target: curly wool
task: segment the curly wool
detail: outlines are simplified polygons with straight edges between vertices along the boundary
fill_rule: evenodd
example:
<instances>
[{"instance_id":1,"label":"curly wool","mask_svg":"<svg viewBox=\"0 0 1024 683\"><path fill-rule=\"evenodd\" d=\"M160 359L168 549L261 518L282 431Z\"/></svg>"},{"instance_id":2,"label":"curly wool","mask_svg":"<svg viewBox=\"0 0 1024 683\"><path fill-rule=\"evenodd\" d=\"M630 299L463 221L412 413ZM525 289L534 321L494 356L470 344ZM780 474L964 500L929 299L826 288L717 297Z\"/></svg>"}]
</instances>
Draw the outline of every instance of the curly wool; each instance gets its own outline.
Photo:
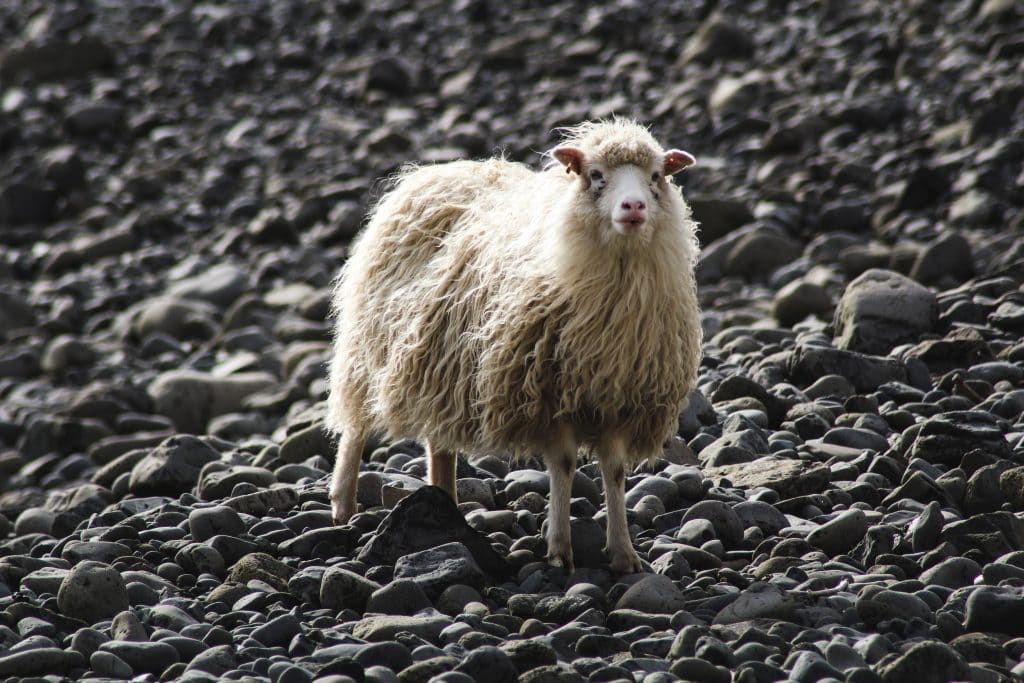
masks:
<instances>
[{"instance_id":1,"label":"curly wool","mask_svg":"<svg viewBox=\"0 0 1024 683\"><path fill-rule=\"evenodd\" d=\"M583 446L592 446L609 432L624 435L633 461L654 456L677 427L678 416L692 387L700 356L701 332L693 272L697 246L689 209L674 183L661 196L659 217L647 240L609 236L575 178L559 167L535 172L520 164L495 159L408 169L399 176L395 188L383 197L342 271L335 293L336 332L327 423L336 432L351 427L428 440L433 447L474 454L498 452L529 456L544 452L560 425L571 424ZM628 121L582 125L569 131L569 141L606 166L650 163L664 152L645 129Z\"/></svg>"}]
</instances>

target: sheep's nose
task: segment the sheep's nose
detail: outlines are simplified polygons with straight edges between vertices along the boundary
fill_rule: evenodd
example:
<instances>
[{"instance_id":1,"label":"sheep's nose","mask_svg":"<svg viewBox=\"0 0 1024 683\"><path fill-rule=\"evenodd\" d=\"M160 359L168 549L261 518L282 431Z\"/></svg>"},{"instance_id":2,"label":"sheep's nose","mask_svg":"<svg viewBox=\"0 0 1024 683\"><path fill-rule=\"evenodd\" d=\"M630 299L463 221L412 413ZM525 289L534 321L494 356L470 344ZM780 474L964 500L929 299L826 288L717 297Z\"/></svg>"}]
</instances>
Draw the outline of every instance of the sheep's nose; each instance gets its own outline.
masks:
<instances>
[{"instance_id":1,"label":"sheep's nose","mask_svg":"<svg viewBox=\"0 0 1024 683\"><path fill-rule=\"evenodd\" d=\"M626 199L621 202L621 208L630 212L642 212L646 207L645 203L640 200Z\"/></svg>"}]
</instances>

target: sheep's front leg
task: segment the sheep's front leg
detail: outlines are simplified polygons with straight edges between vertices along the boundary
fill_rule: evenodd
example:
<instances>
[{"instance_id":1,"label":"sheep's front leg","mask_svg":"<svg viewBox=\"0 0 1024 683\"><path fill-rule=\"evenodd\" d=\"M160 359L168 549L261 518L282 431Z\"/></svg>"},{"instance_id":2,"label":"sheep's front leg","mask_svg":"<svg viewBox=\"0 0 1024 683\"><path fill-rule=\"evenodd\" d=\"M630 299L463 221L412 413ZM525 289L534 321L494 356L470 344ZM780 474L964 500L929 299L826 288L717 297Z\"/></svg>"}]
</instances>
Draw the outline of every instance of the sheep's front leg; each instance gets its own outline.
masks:
<instances>
[{"instance_id":1,"label":"sheep's front leg","mask_svg":"<svg viewBox=\"0 0 1024 683\"><path fill-rule=\"evenodd\" d=\"M344 429L340 439L329 492L332 509L332 517L335 524L345 524L356 511L356 501L357 487L361 458L366 435L354 429Z\"/></svg>"},{"instance_id":2,"label":"sheep's front leg","mask_svg":"<svg viewBox=\"0 0 1024 683\"><path fill-rule=\"evenodd\" d=\"M611 569L618 573L629 573L642 571L642 564L632 545L627 526L624 485L627 457L626 449L620 438L609 439L599 451L599 460L603 483L607 508L607 544L605 549L610 559Z\"/></svg>"},{"instance_id":3,"label":"sheep's front leg","mask_svg":"<svg viewBox=\"0 0 1024 683\"><path fill-rule=\"evenodd\" d=\"M571 572L574 568L571 539L570 510L572 482L576 471L578 446L573 437L572 430L566 426L544 454L545 463L549 474L550 488L550 495L547 520L547 560L553 566L560 566Z\"/></svg>"},{"instance_id":4,"label":"sheep's front leg","mask_svg":"<svg viewBox=\"0 0 1024 683\"><path fill-rule=\"evenodd\" d=\"M436 486L447 492L454 502L458 503L456 486L457 454L452 451L436 448L428 442L427 446L428 460L428 480L431 485Z\"/></svg>"}]
</instances>

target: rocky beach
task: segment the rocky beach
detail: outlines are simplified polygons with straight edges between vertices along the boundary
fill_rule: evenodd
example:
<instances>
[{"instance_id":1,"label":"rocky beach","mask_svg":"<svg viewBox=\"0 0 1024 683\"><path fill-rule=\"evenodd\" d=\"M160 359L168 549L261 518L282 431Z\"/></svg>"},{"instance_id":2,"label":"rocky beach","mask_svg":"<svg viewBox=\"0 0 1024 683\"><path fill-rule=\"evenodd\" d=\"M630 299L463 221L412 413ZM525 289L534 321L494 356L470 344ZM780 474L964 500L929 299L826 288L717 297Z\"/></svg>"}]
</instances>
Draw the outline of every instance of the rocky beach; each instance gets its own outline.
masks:
<instances>
[{"instance_id":1,"label":"rocky beach","mask_svg":"<svg viewBox=\"0 0 1024 683\"><path fill-rule=\"evenodd\" d=\"M589 2L374 1L12 0L0 11L0 680L534 683L588 681L995 683L1024 679L1024 7L1014 0ZM496 454L458 462L459 505L426 482L424 447L414 441L368 443L357 493L361 511L345 526L333 526L326 488L336 445L324 430L331 284L370 208L402 165L501 155L539 168L562 126L618 114L647 123L660 142L693 152L698 164L677 177L702 229L697 277L705 341L698 385L662 455L626 478L630 531L645 572L613 575L603 552L605 515L597 463L576 472L571 509L575 572L546 565L544 535L549 481L540 460L512 463Z\"/></svg>"}]
</instances>

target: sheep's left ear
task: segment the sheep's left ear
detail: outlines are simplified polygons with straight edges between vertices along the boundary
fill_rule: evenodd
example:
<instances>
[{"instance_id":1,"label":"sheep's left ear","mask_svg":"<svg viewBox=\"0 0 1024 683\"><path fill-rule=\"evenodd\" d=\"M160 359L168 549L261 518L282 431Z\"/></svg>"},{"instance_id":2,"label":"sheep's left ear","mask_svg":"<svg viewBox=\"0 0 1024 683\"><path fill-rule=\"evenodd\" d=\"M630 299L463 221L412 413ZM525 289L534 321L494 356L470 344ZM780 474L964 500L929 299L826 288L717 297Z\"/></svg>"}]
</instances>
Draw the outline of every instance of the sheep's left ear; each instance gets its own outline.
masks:
<instances>
[{"instance_id":1,"label":"sheep's left ear","mask_svg":"<svg viewBox=\"0 0 1024 683\"><path fill-rule=\"evenodd\" d=\"M690 166L694 165L696 162L695 158L687 152L677 149L672 149L665 152L664 157L664 175L670 176L681 171Z\"/></svg>"},{"instance_id":2,"label":"sheep's left ear","mask_svg":"<svg viewBox=\"0 0 1024 683\"><path fill-rule=\"evenodd\" d=\"M579 174L581 173L584 162L584 152L578 148L569 146L561 146L552 150L551 154L558 162L565 166L567 170Z\"/></svg>"}]
</instances>

